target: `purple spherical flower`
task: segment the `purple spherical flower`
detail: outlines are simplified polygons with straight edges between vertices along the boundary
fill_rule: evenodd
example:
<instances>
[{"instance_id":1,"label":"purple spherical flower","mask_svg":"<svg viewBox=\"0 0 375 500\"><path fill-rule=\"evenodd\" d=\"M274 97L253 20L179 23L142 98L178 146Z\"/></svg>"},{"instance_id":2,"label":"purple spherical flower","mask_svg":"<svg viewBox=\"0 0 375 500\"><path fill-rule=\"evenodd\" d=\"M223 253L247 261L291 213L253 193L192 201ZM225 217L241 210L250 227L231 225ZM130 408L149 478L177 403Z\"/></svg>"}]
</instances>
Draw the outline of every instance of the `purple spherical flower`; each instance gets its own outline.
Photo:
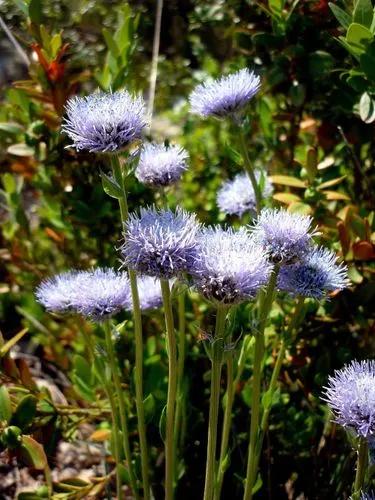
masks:
<instances>
[{"instance_id":1,"label":"purple spherical flower","mask_svg":"<svg viewBox=\"0 0 375 500\"><path fill-rule=\"evenodd\" d=\"M125 265L145 275L168 279L179 275L186 270L194 254L196 245L196 236L200 226L197 222L195 216L178 207L175 212L163 209L140 209L140 215L131 214L126 225L125 242L122 247Z\"/></svg>"},{"instance_id":2,"label":"purple spherical flower","mask_svg":"<svg viewBox=\"0 0 375 500\"><path fill-rule=\"evenodd\" d=\"M192 111L204 117L209 116L214 116L220 118L238 115L260 89L260 78L247 68L244 68L237 72L221 78L212 82L199 84L191 94L189 99Z\"/></svg>"},{"instance_id":3,"label":"purple spherical flower","mask_svg":"<svg viewBox=\"0 0 375 500\"><path fill-rule=\"evenodd\" d=\"M327 402L333 413L336 422L355 431L356 435L371 439L375 432L375 360L368 360L360 362L354 361L340 370L335 371L334 376L330 376L323 399Z\"/></svg>"},{"instance_id":4,"label":"purple spherical flower","mask_svg":"<svg viewBox=\"0 0 375 500\"><path fill-rule=\"evenodd\" d=\"M268 254L271 260L276 263L291 264L297 262L303 258L309 250L311 245L312 237L315 233L311 228L312 218L308 216L292 213L282 209L263 209L260 214L254 227L253 233L256 240L264 249Z\"/></svg>"},{"instance_id":5,"label":"purple spherical flower","mask_svg":"<svg viewBox=\"0 0 375 500\"><path fill-rule=\"evenodd\" d=\"M235 176L233 180L225 181L221 187L217 194L217 203L220 210L226 214L231 215L236 215L240 217L246 212L255 210L256 206L256 199L253 187L247 173L240 173ZM269 198L273 191L272 185L265 174L262 192L263 198ZM255 176L258 184L263 173L259 170L255 170Z\"/></svg>"},{"instance_id":6,"label":"purple spherical flower","mask_svg":"<svg viewBox=\"0 0 375 500\"><path fill-rule=\"evenodd\" d=\"M140 305L141 309L144 311L160 308L162 304L162 299L161 288L159 280L149 276L142 276L137 279L137 283ZM128 311L132 309L130 304Z\"/></svg>"},{"instance_id":7,"label":"purple spherical flower","mask_svg":"<svg viewBox=\"0 0 375 500\"><path fill-rule=\"evenodd\" d=\"M375 500L375 493L373 492L366 492L368 493L362 492L360 498L360 500ZM352 500L352 497L351 498Z\"/></svg>"},{"instance_id":8,"label":"purple spherical flower","mask_svg":"<svg viewBox=\"0 0 375 500\"><path fill-rule=\"evenodd\" d=\"M134 174L140 182L155 187L163 187L174 183L178 181L183 173L187 168L188 153L182 148L176 145L168 146L161 144L148 144L142 147L138 165Z\"/></svg>"},{"instance_id":9,"label":"purple spherical flower","mask_svg":"<svg viewBox=\"0 0 375 500\"><path fill-rule=\"evenodd\" d=\"M329 292L345 288L349 283L347 276L347 267L342 264L338 264L336 254L326 248L316 247L306 254L302 261L288 266L282 266L280 270L278 281L278 286L280 290L286 291L294 295L299 295L319 299L323 297Z\"/></svg>"},{"instance_id":10,"label":"purple spherical flower","mask_svg":"<svg viewBox=\"0 0 375 500\"><path fill-rule=\"evenodd\" d=\"M231 229L223 229L218 226L203 230L199 237L197 250L195 258L189 271L192 276L195 287L209 300L225 304L235 304L253 298L257 292L268 280L271 269L271 265L265 257L262 248L256 245L246 230L242 227L238 232Z\"/></svg>"},{"instance_id":11,"label":"purple spherical flower","mask_svg":"<svg viewBox=\"0 0 375 500\"><path fill-rule=\"evenodd\" d=\"M117 272L112 269L99 269L84 271L72 271L60 274L44 281L39 286L36 291L37 300L48 310L53 312L62 313L70 312L80 314L87 318L97 321L101 321L110 317L121 310L129 307L130 301L130 290L129 281L126 273Z\"/></svg>"},{"instance_id":12,"label":"purple spherical flower","mask_svg":"<svg viewBox=\"0 0 375 500\"><path fill-rule=\"evenodd\" d=\"M141 137L143 129L146 125L145 116L145 105L141 96L135 97L128 92L124 90L112 93L95 93L85 97L74 97L69 100L66 106L66 116L61 129L72 139L74 147L78 150L87 150L91 152L114 152L126 147Z\"/></svg>"}]
</instances>

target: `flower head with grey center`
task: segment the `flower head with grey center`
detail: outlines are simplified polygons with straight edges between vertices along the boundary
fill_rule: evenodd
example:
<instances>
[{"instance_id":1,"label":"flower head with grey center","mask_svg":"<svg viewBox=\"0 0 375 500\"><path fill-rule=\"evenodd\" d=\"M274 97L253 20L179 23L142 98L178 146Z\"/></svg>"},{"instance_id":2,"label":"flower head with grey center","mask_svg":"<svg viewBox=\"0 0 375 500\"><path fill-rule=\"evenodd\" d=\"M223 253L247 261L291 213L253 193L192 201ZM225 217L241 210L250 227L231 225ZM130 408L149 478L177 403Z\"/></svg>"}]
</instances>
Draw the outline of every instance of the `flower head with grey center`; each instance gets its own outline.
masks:
<instances>
[{"instance_id":1,"label":"flower head with grey center","mask_svg":"<svg viewBox=\"0 0 375 500\"><path fill-rule=\"evenodd\" d=\"M178 181L183 173L187 168L188 153L182 148L176 145L166 146L162 144L148 144L142 147L138 165L135 171L135 175L140 182L155 187L165 187Z\"/></svg>"},{"instance_id":2,"label":"flower head with grey center","mask_svg":"<svg viewBox=\"0 0 375 500\"><path fill-rule=\"evenodd\" d=\"M366 438L371 438L375 433L375 360L367 360L359 362L354 361L344 367L343 369L335 371L335 375L329 377L328 385L325 389L325 393L322 399L327 402L333 413L336 422L345 427L351 428L357 435Z\"/></svg>"},{"instance_id":3,"label":"flower head with grey center","mask_svg":"<svg viewBox=\"0 0 375 500\"><path fill-rule=\"evenodd\" d=\"M192 276L194 285L206 298L215 302L229 305L252 299L258 291L268 280L272 266L265 257L262 248L255 244L248 232L242 227L238 232L231 229L223 229L218 226L203 230L200 234L196 256L189 271Z\"/></svg>"},{"instance_id":4,"label":"flower head with grey center","mask_svg":"<svg viewBox=\"0 0 375 500\"><path fill-rule=\"evenodd\" d=\"M102 321L112 316L122 310L128 308L131 300L129 281L126 273L121 272L117 272L112 269L99 269L84 271L72 271L60 274L44 281L39 286L36 291L37 300L49 311L60 313L77 313L87 318L97 321Z\"/></svg>"},{"instance_id":5,"label":"flower head with grey center","mask_svg":"<svg viewBox=\"0 0 375 500\"><path fill-rule=\"evenodd\" d=\"M312 218L308 216L292 213L282 209L263 209L260 214L253 229L253 234L255 239L264 249L268 253L269 257L274 263L287 264L293 264L304 258L310 248L312 241L312 236L317 233L311 229Z\"/></svg>"},{"instance_id":6,"label":"flower head with grey center","mask_svg":"<svg viewBox=\"0 0 375 500\"><path fill-rule=\"evenodd\" d=\"M125 228L125 241L121 249L125 265L143 274L155 277L167 279L178 276L188 268L196 250L196 236L200 226L197 221L195 215L189 213L180 208L173 212L167 209L141 208L140 215L131 214Z\"/></svg>"},{"instance_id":7,"label":"flower head with grey center","mask_svg":"<svg viewBox=\"0 0 375 500\"><path fill-rule=\"evenodd\" d=\"M69 100L66 106L66 115L61 129L73 140L73 146L78 150L86 150L92 152L113 152L123 149L141 138L143 129L146 125L145 116L145 105L141 96L135 97L128 92L124 90L112 93L95 93L85 97L74 97Z\"/></svg>"},{"instance_id":8,"label":"flower head with grey center","mask_svg":"<svg viewBox=\"0 0 375 500\"><path fill-rule=\"evenodd\" d=\"M240 173L235 176L233 180L225 181L217 194L217 203L220 210L224 213L230 215L236 215L240 217L246 212L254 212L256 207L256 200L254 190L247 173ZM262 198L269 198L273 191L272 185L266 175L264 175L264 182L262 192ZM262 174L261 170L256 170L255 175L258 185Z\"/></svg>"},{"instance_id":9,"label":"flower head with grey center","mask_svg":"<svg viewBox=\"0 0 375 500\"><path fill-rule=\"evenodd\" d=\"M343 289L348 286L347 267L342 264L338 264L335 253L327 249L319 247L315 247L307 254L301 262L287 266L281 267L278 279L278 289L292 293L290 294L319 299L323 298L329 292Z\"/></svg>"},{"instance_id":10,"label":"flower head with grey center","mask_svg":"<svg viewBox=\"0 0 375 500\"><path fill-rule=\"evenodd\" d=\"M219 118L223 118L228 116L237 118L241 113L249 102L260 89L260 78L247 68L244 68L235 73L220 78L211 82L201 84L197 86L190 96L189 100L193 112L204 117L209 116L213 116Z\"/></svg>"}]
</instances>

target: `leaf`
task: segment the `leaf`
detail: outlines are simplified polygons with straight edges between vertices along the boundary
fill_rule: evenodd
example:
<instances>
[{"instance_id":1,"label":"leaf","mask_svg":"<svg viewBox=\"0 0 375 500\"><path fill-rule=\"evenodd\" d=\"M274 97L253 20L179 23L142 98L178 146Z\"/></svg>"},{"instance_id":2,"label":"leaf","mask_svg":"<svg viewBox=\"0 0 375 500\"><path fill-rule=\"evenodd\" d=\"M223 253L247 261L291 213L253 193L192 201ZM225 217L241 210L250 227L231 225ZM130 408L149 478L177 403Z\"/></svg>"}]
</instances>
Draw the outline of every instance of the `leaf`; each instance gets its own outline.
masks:
<instances>
[{"instance_id":1,"label":"leaf","mask_svg":"<svg viewBox=\"0 0 375 500\"><path fill-rule=\"evenodd\" d=\"M89 440L91 440L97 442L102 442L106 441L110 438L111 432L109 429L99 429L95 431L90 435Z\"/></svg>"},{"instance_id":2,"label":"leaf","mask_svg":"<svg viewBox=\"0 0 375 500\"><path fill-rule=\"evenodd\" d=\"M351 16L346 12L335 4L331 2L329 2L329 6L332 12L336 18L343 28L348 29L349 26L351 22Z\"/></svg>"},{"instance_id":3,"label":"leaf","mask_svg":"<svg viewBox=\"0 0 375 500\"><path fill-rule=\"evenodd\" d=\"M367 92L364 92L361 97L360 99L359 106L359 113L362 120L366 123L370 123L374 121L375 119L375 104L373 100Z\"/></svg>"},{"instance_id":4,"label":"leaf","mask_svg":"<svg viewBox=\"0 0 375 500\"><path fill-rule=\"evenodd\" d=\"M48 463L47 458L43 446L32 438L32 437L27 435L23 435L21 445L19 451L22 459L26 465L38 470L44 470Z\"/></svg>"},{"instance_id":5,"label":"leaf","mask_svg":"<svg viewBox=\"0 0 375 500\"><path fill-rule=\"evenodd\" d=\"M324 182L317 187L318 190L323 190L329 187L331 187L340 184L346 177L346 175L344 175L344 176Z\"/></svg>"},{"instance_id":6,"label":"leaf","mask_svg":"<svg viewBox=\"0 0 375 500\"><path fill-rule=\"evenodd\" d=\"M292 193L288 193L280 192L279 193L275 193L272 198L282 203L284 203L288 205L293 202L300 201L301 201L301 198L299 196Z\"/></svg>"},{"instance_id":7,"label":"leaf","mask_svg":"<svg viewBox=\"0 0 375 500\"><path fill-rule=\"evenodd\" d=\"M4 385L3 384L0 388L0 422L4 422L8 423L12 416L11 400L10 399L9 393L6 386Z\"/></svg>"},{"instance_id":8,"label":"leaf","mask_svg":"<svg viewBox=\"0 0 375 500\"><path fill-rule=\"evenodd\" d=\"M289 211L293 213L297 213L305 215L310 215L312 212L312 208L308 205L304 203L300 202L293 202L293 203L289 205L288 210Z\"/></svg>"},{"instance_id":9,"label":"leaf","mask_svg":"<svg viewBox=\"0 0 375 500\"><path fill-rule=\"evenodd\" d=\"M354 10L353 15L353 21L362 25L369 28L371 27L374 11L373 13L373 8L371 0L357 0Z\"/></svg>"},{"instance_id":10,"label":"leaf","mask_svg":"<svg viewBox=\"0 0 375 500\"><path fill-rule=\"evenodd\" d=\"M6 192L9 194L16 193L17 191L17 186L16 181L14 176L8 172L6 172L2 177L2 182Z\"/></svg>"},{"instance_id":11,"label":"leaf","mask_svg":"<svg viewBox=\"0 0 375 500\"><path fill-rule=\"evenodd\" d=\"M165 442L166 432L166 406L164 406L164 407L161 414L159 422L159 431L162 441Z\"/></svg>"},{"instance_id":12,"label":"leaf","mask_svg":"<svg viewBox=\"0 0 375 500\"><path fill-rule=\"evenodd\" d=\"M321 192L325 195L327 200L332 201L341 200L346 201L350 201L350 197L347 195L343 193L335 191L334 191L325 190Z\"/></svg>"},{"instance_id":13,"label":"leaf","mask_svg":"<svg viewBox=\"0 0 375 500\"><path fill-rule=\"evenodd\" d=\"M301 188L306 188L306 183L301 180L295 177L283 175L276 175L272 176L269 176L270 181L275 184L285 185L287 186Z\"/></svg>"},{"instance_id":14,"label":"leaf","mask_svg":"<svg viewBox=\"0 0 375 500\"><path fill-rule=\"evenodd\" d=\"M354 243L352 247L355 259L364 260L373 260L375 257L375 247L371 242L367 241L361 241Z\"/></svg>"},{"instance_id":15,"label":"leaf","mask_svg":"<svg viewBox=\"0 0 375 500\"><path fill-rule=\"evenodd\" d=\"M366 51L367 43L373 40L373 35L369 29L357 23L352 23L349 27L346 36L346 41L351 47L354 52L358 55Z\"/></svg>"},{"instance_id":16,"label":"leaf","mask_svg":"<svg viewBox=\"0 0 375 500\"><path fill-rule=\"evenodd\" d=\"M103 28L102 33L109 51L116 57L120 55L118 46L114 39L110 33L106 28Z\"/></svg>"},{"instance_id":17,"label":"leaf","mask_svg":"<svg viewBox=\"0 0 375 500\"><path fill-rule=\"evenodd\" d=\"M7 354L10 349L28 332L28 328L26 328L22 330L9 340L1 347L0 352L0 358Z\"/></svg>"},{"instance_id":18,"label":"leaf","mask_svg":"<svg viewBox=\"0 0 375 500\"><path fill-rule=\"evenodd\" d=\"M113 178L107 175L103 172L101 172L102 185L105 192L110 197L118 199L122 197L123 195L121 188Z\"/></svg>"},{"instance_id":19,"label":"leaf","mask_svg":"<svg viewBox=\"0 0 375 500\"><path fill-rule=\"evenodd\" d=\"M24 131L22 126L14 122L0 122L0 130L7 133L12 134L18 134L23 132Z\"/></svg>"},{"instance_id":20,"label":"leaf","mask_svg":"<svg viewBox=\"0 0 375 500\"><path fill-rule=\"evenodd\" d=\"M11 424L16 426L23 430L29 425L31 424L36 414L37 408L37 397L30 395L26 395L19 403L13 415L11 420Z\"/></svg>"},{"instance_id":21,"label":"leaf","mask_svg":"<svg viewBox=\"0 0 375 500\"><path fill-rule=\"evenodd\" d=\"M359 284L363 282L363 277L355 266L356 265L349 265L348 268L348 277L352 283L357 284Z\"/></svg>"},{"instance_id":22,"label":"leaf","mask_svg":"<svg viewBox=\"0 0 375 500\"><path fill-rule=\"evenodd\" d=\"M29 157L33 155L35 150L24 143L17 143L19 144L14 144L8 147L7 150L8 153L17 156L25 157Z\"/></svg>"},{"instance_id":23,"label":"leaf","mask_svg":"<svg viewBox=\"0 0 375 500\"><path fill-rule=\"evenodd\" d=\"M50 46L53 59L54 58L55 58L62 44L62 40L61 35L60 33L56 33L52 38L50 42Z\"/></svg>"},{"instance_id":24,"label":"leaf","mask_svg":"<svg viewBox=\"0 0 375 500\"><path fill-rule=\"evenodd\" d=\"M42 0L31 0L29 4L28 13L30 19L34 24L38 25L42 23Z\"/></svg>"},{"instance_id":25,"label":"leaf","mask_svg":"<svg viewBox=\"0 0 375 500\"><path fill-rule=\"evenodd\" d=\"M313 182L316 176L318 171L317 166L317 150L314 148L310 147L307 152L306 164L305 166L310 183L311 182Z\"/></svg>"}]
</instances>

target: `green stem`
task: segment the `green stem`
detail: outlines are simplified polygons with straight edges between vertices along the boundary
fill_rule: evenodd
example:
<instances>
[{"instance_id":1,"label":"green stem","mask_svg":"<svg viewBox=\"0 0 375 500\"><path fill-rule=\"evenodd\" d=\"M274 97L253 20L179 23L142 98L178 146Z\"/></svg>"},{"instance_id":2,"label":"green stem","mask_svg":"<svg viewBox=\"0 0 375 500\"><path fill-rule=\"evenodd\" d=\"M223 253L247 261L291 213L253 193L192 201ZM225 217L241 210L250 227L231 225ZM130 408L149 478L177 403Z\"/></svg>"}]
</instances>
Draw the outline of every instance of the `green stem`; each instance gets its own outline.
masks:
<instances>
[{"instance_id":1,"label":"green stem","mask_svg":"<svg viewBox=\"0 0 375 500\"><path fill-rule=\"evenodd\" d=\"M256 179L255 173L249 157L246 145L246 141L243 129L240 125L239 130L240 145L244 161L244 169L248 176L252 185L254 191L256 202L256 209L258 215L261 209L262 201L262 194Z\"/></svg>"},{"instance_id":2,"label":"green stem","mask_svg":"<svg viewBox=\"0 0 375 500\"><path fill-rule=\"evenodd\" d=\"M183 401L184 396L183 385L184 369L186 345L186 328L185 305L185 292L179 288L178 293L178 366L177 370L178 376L178 394L176 404L175 427L175 441L176 451L178 447L180 426L182 417ZM179 441L183 444L183 438Z\"/></svg>"},{"instance_id":3,"label":"green stem","mask_svg":"<svg viewBox=\"0 0 375 500\"><path fill-rule=\"evenodd\" d=\"M212 343L211 366L211 385L210 398L209 419L208 432L207 453L206 470L204 494L204 500L212 500L214 492L215 484L216 453L217 443L217 435L220 395L220 385L223 350L224 344L225 322L227 311L227 307L217 307L215 331L214 339Z\"/></svg>"},{"instance_id":4,"label":"green stem","mask_svg":"<svg viewBox=\"0 0 375 500\"><path fill-rule=\"evenodd\" d=\"M140 443L141 459L142 481L144 492L144 500L150 500L150 490L148 460L148 454L145 421L143 395L143 347L142 318L138 290L136 273L130 269L128 271L132 297L134 327L135 343L135 364L134 368L135 372L136 410L137 411L138 429ZM117 155L111 155L111 164L114 178L121 189L123 195L118 200L120 209L122 225L124 225L128 218L128 208L126 188L123 174L119 160Z\"/></svg>"},{"instance_id":5,"label":"green stem","mask_svg":"<svg viewBox=\"0 0 375 500\"><path fill-rule=\"evenodd\" d=\"M173 500L174 492L174 435L175 409L177 390L177 349L170 289L168 280L160 279L164 310L167 339L168 365L168 391L167 396L166 419L165 454L165 500Z\"/></svg>"},{"instance_id":6,"label":"green stem","mask_svg":"<svg viewBox=\"0 0 375 500\"><path fill-rule=\"evenodd\" d=\"M353 487L353 494L352 496L353 500L360 500L361 491L363 488L364 481L367 468L368 460L368 443L366 439L360 436L358 446L358 450L357 467L355 479Z\"/></svg>"},{"instance_id":7,"label":"green stem","mask_svg":"<svg viewBox=\"0 0 375 500\"><path fill-rule=\"evenodd\" d=\"M261 292L259 307L259 328L255 338L254 362L253 371L253 381L251 411L250 438L244 496L243 500L251 500L254 483L252 471L254 467L257 453L257 446L259 431L261 380L261 371L264 354L264 332L268 316L272 306L279 268L279 266L275 266L273 270L266 290Z\"/></svg>"},{"instance_id":8,"label":"green stem","mask_svg":"<svg viewBox=\"0 0 375 500\"><path fill-rule=\"evenodd\" d=\"M234 391L235 387L234 382L233 357L232 353L230 353L226 363L227 371L227 386L225 400L225 406L223 428L221 442L220 456L219 461L217 482L215 492L215 499L218 500L220 499L224 475L227 468L228 458L228 444L232 421L232 410L234 398Z\"/></svg>"},{"instance_id":9,"label":"green stem","mask_svg":"<svg viewBox=\"0 0 375 500\"><path fill-rule=\"evenodd\" d=\"M118 371L118 365L111 337L112 326L110 321L105 321L103 326L105 331L106 345L112 374L116 392L117 394L121 428L123 440L123 447L126 460L128 464L128 468L131 488L132 488L135 498L139 500L139 496L137 488L136 479L132 464L131 451L129 437L128 421L125 409L125 404L121 382Z\"/></svg>"}]
</instances>

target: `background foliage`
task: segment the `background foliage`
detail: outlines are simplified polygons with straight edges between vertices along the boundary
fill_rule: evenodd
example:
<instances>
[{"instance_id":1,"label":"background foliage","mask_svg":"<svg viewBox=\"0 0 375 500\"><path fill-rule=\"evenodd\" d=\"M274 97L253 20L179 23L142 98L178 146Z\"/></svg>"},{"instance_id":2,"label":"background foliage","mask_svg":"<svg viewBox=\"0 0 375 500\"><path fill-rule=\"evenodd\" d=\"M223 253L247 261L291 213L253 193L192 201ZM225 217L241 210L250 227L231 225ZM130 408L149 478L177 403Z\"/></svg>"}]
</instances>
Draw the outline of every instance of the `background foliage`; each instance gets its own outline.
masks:
<instances>
[{"instance_id":1,"label":"background foliage","mask_svg":"<svg viewBox=\"0 0 375 500\"><path fill-rule=\"evenodd\" d=\"M275 187L274 203L296 211L312 214L321 231L320 240L343 256L349 267L353 287L323 304L310 303L307 320L283 367L277 402L273 412L262 461L264 487L258 498L348 498L355 458L341 430L336 429L318 398L329 374L349 360L374 356L374 324L373 241L374 221L375 19L371 2L337 1L330 7L326 0L293 1L173 0L164 3L155 110L151 132L154 139L180 142L190 152L190 167L178 189L167 194L169 202L197 212L200 219L208 223L225 222L214 201L219 184L239 171L239 157L226 124L200 120L188 113L187 95L203 79L248 66L260 73L264 84L247 124L250 152L254 164L269 171ZM1 69L0 144L1 200L0 277L1 379L0 399L9 413L0 417L33 437L28 450L8 451L31 468L46 470L45 455L53 470L58 442L77 439L83 422L92 421L93 442L100 443L106 426L96 427L95 414L66 413L63 405L83 409L100 400L84 351L83 334L102 336L89 324L46 314L35 301L33 291L42 278L69 268L85 268L95 265L117 265L115 249L121 232L115 200L102 193L99 171L108 169L102 160L65 148L67 140L59 131L65 101L72 94L124 87L144 92L147 97L155 14L154 2L17 0L0 2L1 16L24 49L31 64L27 67L1 30ZM205 379L209 366L200 337L212 329L212 311L192 295L188 305L188 417L184 461L179 464L181 477L177 497L201 495L204 471L207 394ZM166 390L166 354L159 340L162 330L161 316L144 317L147 334L145 349L145 392L149 395L148 430L156 462L162 450L158 426ZM246 448L251 372L246 367L236 395L232 456L222 497L239 491ZM127 374L133 358L131 319L125 322L117 345ZM130 205L151 204L154 194L129 177ZM272 346L277 347L277 330L286 314L281 305L273 313L269 334ZM235 334L240 340L250 312L241 307L232 321ZM52 381L63 396L62 402L57 400L36 378ZM20 332L17 351L10 358L8 341ZM266 371L274 365L274 350L269 349ZM155 473L163 476L160 465Z\"/></svg>"}]
</instances>

